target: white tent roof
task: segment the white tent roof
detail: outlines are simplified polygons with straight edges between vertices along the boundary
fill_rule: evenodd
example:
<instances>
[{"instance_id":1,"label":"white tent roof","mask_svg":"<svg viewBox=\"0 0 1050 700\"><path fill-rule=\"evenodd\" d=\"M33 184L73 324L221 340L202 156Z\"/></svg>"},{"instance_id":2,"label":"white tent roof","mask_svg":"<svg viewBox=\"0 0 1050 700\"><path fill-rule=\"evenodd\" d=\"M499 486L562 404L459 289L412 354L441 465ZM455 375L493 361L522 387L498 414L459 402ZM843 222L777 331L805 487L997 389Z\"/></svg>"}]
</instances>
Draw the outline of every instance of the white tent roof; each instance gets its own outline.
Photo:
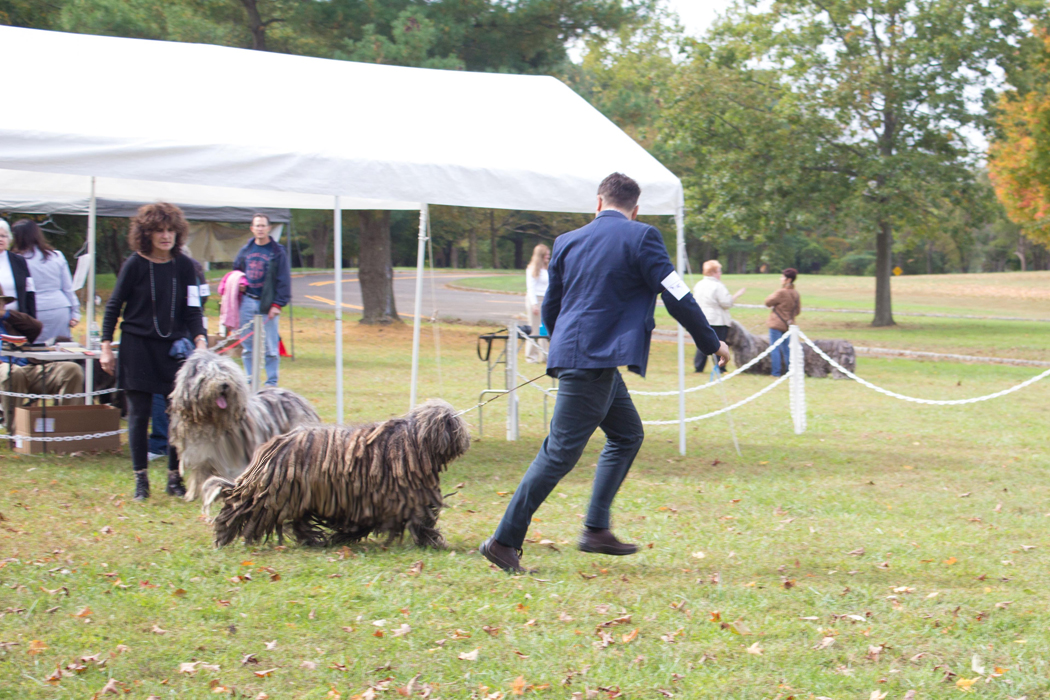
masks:
<instances>
[{"instance_id":1,"label":"white tent roof","mask_svg":"<svg viewBox=\"0 0 1050 700\"><path fill-rule=\"evenodd\" d=\"M71 109L0 109L0 168L305 194L510 209L593 212L596 185L610 172L621 171L640 181L642 214L671 214L682 204L680 180L566 85L551 77L445 71L345 62L203 45L149 41L0 27L0 65L18 66L4 76L9 94L57 90ZM252 106L261 98L280 104L263 112ZM183 107L190 101L213 106L206 110ZM285 202L267 206L301 206Z\"/></svg>"},{"instance_id":2,"label":"white tent roof","mask_svg":"<svg viewBox=\"0 0 1050 700\"><path fill-rule=\"evenodd\" d=\"M140 203L163 201L200 207L263 209L333 209L333 196L309 194L151 181L96 177L96 197L100 199ZM0 169L0 208L20 212L55 213L87 213L90 196L91 177L17 170ZM420 204L342 197L341 209L418 209Z\"/></svg>"}]
</instances>

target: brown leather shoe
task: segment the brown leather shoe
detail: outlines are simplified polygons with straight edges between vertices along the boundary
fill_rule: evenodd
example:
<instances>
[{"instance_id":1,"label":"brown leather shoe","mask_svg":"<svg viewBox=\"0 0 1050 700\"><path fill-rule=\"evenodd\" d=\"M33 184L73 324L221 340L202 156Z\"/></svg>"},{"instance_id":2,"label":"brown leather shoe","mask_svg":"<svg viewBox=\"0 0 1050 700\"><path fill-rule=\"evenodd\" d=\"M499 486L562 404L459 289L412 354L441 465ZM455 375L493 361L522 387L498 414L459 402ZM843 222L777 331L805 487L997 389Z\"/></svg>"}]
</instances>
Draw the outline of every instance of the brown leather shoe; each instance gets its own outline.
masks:
<instances>
[{"instance_id":1,"label":"brown leather shoe","mask_svg":"<svg viewBox=\"0 0 1050 700\"><path fill-rule=\"evenodd\" d=\"M579 550L584 552L620 556L632 555L638 551L637 545L620 542L609 529L597 530L585 529L581 534L578 544Z\"/></svg>"},{"instance_id":2,"label":"brown leather shoe","mask_svg":"<svg viewBox=\"0 0 1050 700\"><path fill-rule=\"evenodd\" d=\"M516 550L501 544L492 537L490 537L479 546L479 552L488 560L503 570L515 574L524 574L529 572L520 565L520 556L521 550Z\"/></svg>"}]
</instances>

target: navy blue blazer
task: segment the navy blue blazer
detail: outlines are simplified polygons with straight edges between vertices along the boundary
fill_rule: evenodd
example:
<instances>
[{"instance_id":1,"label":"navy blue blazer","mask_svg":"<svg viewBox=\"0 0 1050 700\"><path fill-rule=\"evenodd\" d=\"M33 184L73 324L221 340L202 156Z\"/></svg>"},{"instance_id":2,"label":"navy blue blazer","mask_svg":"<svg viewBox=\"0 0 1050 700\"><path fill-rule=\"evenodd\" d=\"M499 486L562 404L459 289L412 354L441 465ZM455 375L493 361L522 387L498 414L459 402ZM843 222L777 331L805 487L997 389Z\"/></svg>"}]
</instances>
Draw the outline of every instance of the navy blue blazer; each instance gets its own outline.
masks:
<instances>
[{"instance_id":1,"label":"navy blue blazer","mask_svg":"<svg viewBox=\"0 0 1050 700\"><path fill-rule=\"evenodd\" d=\"M668 311L690 332L697 347L706 354L715 354L720 342L688 289L675 272L661 235L656 228L628 218L616 210L603 210L586 226L556 238L549 266L549 284L542 306L542 318L551 338L547 365L550 370L565 368L606 368L623 366L643 376L646 370L657 295L661 294Z\"/></svg>"}]
</instances>

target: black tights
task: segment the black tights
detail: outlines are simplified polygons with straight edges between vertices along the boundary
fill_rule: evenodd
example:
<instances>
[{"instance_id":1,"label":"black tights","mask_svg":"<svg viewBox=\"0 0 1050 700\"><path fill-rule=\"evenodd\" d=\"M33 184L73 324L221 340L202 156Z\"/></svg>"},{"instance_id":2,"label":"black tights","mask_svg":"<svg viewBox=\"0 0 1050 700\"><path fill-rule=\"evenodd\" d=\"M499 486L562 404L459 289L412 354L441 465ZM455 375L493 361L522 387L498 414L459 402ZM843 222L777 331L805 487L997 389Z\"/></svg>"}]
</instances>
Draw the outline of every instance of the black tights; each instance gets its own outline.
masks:
<instances>
[{"instance_id":1,"label":"black tights","mask_svg":"<svg viewBox=\"0 0 1050 700\"><path fill-rule=\"evenodd\" d=\"M133 470L137 472L147 469L148 463L147 451L148 446L149 423L152 412L152 394L147 392L126 390L128 434ZM174 447L169 442L168 451L168 469L178 471L178 455Z\"/></svg>"}]
</instances>

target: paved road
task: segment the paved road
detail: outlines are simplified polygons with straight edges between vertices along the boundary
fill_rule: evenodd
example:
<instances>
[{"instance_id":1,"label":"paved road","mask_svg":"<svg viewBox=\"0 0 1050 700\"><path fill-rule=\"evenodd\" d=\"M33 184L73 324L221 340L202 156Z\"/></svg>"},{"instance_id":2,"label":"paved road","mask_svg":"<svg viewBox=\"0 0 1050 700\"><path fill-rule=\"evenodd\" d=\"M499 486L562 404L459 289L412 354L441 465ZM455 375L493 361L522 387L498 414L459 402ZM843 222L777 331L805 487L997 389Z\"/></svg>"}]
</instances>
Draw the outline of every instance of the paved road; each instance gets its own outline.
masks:
<instances>
[{"instance_id":1,"label":"paved road","mask_svg":"<svg viewBox=\"0 0 1050 700\"><path fill-rule=\"evenodd\" d=\"M458 272L428 271L425 275L422 314L425 319L430 318L436 306L439 318L453 318L472 322L483 321L506 324L513 316L524 316L524 296L450 289L445 286L460 279L489 275L464 270ZM292 280L293 298L296 305L330 310L335 306L333 273L310 273L302 275L294 275ZM395 275L394 288L398 313L407 319L413 315L415 286L415 273L398 271ZM360 312L362 308L360 284L355 270L345 270L343 282L343 308L353 312Z\"/></svg>"}]
</instances>

